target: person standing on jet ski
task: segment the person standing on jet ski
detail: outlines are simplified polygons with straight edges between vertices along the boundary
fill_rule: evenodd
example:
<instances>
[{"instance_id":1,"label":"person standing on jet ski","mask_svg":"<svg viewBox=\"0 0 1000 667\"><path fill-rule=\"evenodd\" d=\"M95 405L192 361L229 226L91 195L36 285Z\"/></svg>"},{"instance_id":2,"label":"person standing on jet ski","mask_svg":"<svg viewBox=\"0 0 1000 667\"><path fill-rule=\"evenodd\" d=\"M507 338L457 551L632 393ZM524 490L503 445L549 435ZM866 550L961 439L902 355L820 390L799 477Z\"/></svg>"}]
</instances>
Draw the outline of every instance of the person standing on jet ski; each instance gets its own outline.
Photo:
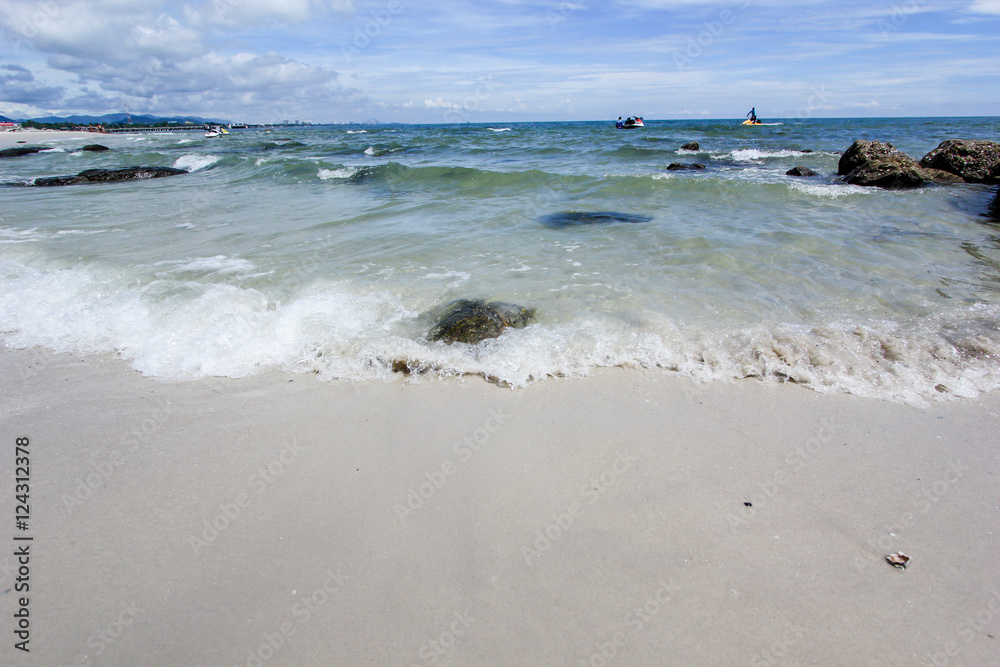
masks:
<instances>
[{"instance_id":1,"label":"person standing on jet ski","mask_svg":"<svg viewBox=\"0 0 1000 667\"><path fill-rule=\"evenodd\" d=\"M750 112L748 112L747 116L749 116L751 121L751 123L757 123L758 121L756 116L755 107L753 107Z\"/></svg>"}]
</instances>

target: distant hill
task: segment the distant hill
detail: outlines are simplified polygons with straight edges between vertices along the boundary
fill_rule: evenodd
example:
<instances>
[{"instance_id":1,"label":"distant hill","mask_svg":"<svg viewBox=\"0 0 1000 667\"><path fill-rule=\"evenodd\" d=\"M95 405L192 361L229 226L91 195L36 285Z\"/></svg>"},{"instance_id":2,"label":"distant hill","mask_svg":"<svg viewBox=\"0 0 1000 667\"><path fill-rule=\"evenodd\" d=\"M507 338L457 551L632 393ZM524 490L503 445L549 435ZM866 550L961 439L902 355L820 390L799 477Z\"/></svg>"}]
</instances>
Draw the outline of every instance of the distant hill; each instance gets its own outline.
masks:
<instances>
[{"instance_id":1,"label":"distant hill","mask_svg":"<svg viewBox=\"0 0 1000 667\"><path fill-rule=\"evenodd\" d=\"M108 125L125 123L126 114L122 112L98 116L84 115L73 115L60 117L51 116L26 119L40 123L52 123L95 124L104 124ZM218 119L209 119L198 117L161 117L143 114L135 114L131 116L133 123L138 124L145 124L184 123L188 121L197 124L211 123L216 124L228 124L229 121Z\"/></svg>"},{"instance_id":2,"label":"distant hill","mask_svg":"<svg viewBox=\"0 0 1000 667\"><path fill-rule=\"evenodd\" d=\"M10 119L1 115L0 116L0 122L18 122L11 119Z\"/></svg>"}]
</instances>

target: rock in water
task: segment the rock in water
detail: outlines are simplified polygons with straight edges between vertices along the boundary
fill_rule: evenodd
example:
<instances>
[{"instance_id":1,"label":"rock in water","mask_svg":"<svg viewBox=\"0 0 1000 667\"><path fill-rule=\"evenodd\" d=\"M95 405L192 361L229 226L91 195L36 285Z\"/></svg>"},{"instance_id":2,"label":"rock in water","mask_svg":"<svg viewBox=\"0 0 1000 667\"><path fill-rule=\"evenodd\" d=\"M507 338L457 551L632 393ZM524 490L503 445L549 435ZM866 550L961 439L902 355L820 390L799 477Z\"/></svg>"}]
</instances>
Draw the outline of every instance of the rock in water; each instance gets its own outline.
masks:
<instances>
[{"instance_id":1,"label":"rock in water","mask_svg":"<svg viewBox=\"0 0 1000 667\"><path fill-rule=\"evenodd\" d=\"M699 151L700 147L699 142L693 141L685 144L681 146L681 150Z\"/></svg>"},{"instance_id":2,"label":"rock in water","mask_svg":"<svg viewBox=\"0 0 1000 667\"><path fill-rule=\"evenodd\" d=\"M84 145L80 150L82 151L97 152L102 152L111 150L107 147L102 145L96 144Z\"/></svg>"},{"instance_id":3,"label":"rock in water","mask_svg":"<svg viewBox=\"0 0 1000 667\"><path fill-rule=\"evenodd\" d=\"M17 147L1 150L0 151L0 158L17 157L25 155L38 153L42 149L35 147Z\"/></svg>"},{"instance_id":4,"label":"rock in water","mask_svg":"<svg viewBox=\"0 0 1000 667\"><path fill-rule=\"evenodd\" d=\"M590 212L564 211L543 216L541 220L544 225L555 229L572 226L595 224L605 224L618 222L631 223L643 223L653 219L648 216L610 211Z\"/></svg>"},{"instance_id":5,"label":"rock in water","mask_svg":"<svg viewBox=\"0 0 1000 667\"><path fill-rule=\"evenodd\" d=\"M880 187L886 189L905 189L919 187L927 182L948 183L959 183L964 182L960 176L932 168L923 167L910 157L896 150L892 145L874 141L859 140L854 142L842 156L838 165L838 174L845 176L845 181L854 185Z\"/></svg>"},{"instance_id":6,"label":"rock in water","mask_svg":"<svg viewBox=\"0 0 1000 667\"><path fill-rule=\"evenodd\" d=\"M34 185L39 187L52 186L60 186L87 183L105 183L127 181L144 180L188 173L187 170L165 167L129 167L115 170L97 169L86 170L74 176L45 177L35 179Z\"/></svg>"},{"instance_id":7,"label":"rock in water","mask_svg":"<svg viewBox=\"0 0 1000 667\"><path fill-rule=\"evenodd\" d=\"M999 187L997 193L987 213L995 219L1000 220L1000 189Z\"/></svg>"},{"instance_id":8,"label":"rock in water","mask_svg":"<svg viewBox=\"0 0 1000 667\"><path fill-rule=\"evenodd\" d=\"M991 141L979 140L946 140L935 149L922 158L920 165L926 168L933 168L960 176L965 182L982 183L1000 183L1000 144Z\"/></svg>"},{"instance_id":9,"label":"rock in water","mask_svg":"<svg viewBox=\"0 0 1000 667\"><path fill-rule=\"evenodd\" d=\"M799 177L809 177L817 175L817 172L803 166L797 166L792 169L786 172L786 175L794 176Z\"/></svg>"},{"instance_id":10,"label":"rock in water","mask_svg":"<svg viewBox=\"0 0 1000 667\"><path fill-rule=\"evenodd\" d=\"M877 160L883 160L892 156L905 156L890 144L877 141L857 140L842 155L838 164L838 175L847 175L859 167Z\"/></svg>"},{"instance_id":11,"label":"rock in water","mask_svg":"<svg viewBox=\"0 0 1000 667\"><path fill-rule=\"evenodd\" d=\"M706 165L698 163L684 164L686 163L671 163L665 168L669 171L684 170L698 170L705 169Z\"/></svg>"},{"instance_id":12,"label":"rock in water","mask_svg":"<svg viewBox=\"0 0 1000 667\"><path fill-rule=\"evenodd\" d=\"M443 341L449 344L456 342L475 344L483 340L497 337L507 328L523 328L534 318L536 310L508 303L461 299L447 305L430 333L430 340L435 341Z\"/></svg>"}]
</instances>

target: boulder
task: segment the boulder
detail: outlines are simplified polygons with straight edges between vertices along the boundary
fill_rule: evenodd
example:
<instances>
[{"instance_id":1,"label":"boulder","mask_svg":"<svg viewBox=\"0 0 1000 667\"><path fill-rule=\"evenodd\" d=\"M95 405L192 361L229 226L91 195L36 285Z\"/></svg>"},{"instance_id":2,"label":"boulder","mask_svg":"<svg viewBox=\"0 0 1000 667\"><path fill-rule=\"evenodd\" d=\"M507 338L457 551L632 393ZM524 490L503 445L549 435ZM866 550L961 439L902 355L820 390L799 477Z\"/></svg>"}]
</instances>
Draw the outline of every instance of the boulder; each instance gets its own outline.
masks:
<instances>
[{"instance_id":1,"label":"boulder","mask_svg":"<svg viewBox=\"0 0 1000 667\"><path fill-rule=\"evenodd\" d=\"M960 176L965 182L982 183L1000 183L1000 144L991 141L979 140L946 140L921 159L920 165L926 168L933 168Z\"/></svg>"},{"instance_id":2,"label":"boulder","mask_svg":"<svg viewBox=\"0 0 1000 667\"><path fill-rule=\"evenodd\" d=\"M897 156L907 157L890 144L877 141L857 140L842 155L838 164L838 175L847 175L859 167L877 160L882 160Z\"/></svg>"},{"instance_id":3,"label":"boulder","mask_svg":"<svg viewBox=\"0 0 1000 667\"><path fill-rule=\"evenodd\" d=\"M787 171L786 174L787 175L799 177L809 177L817 175L817 172L803 166L797 166L792 169Z\"/></svg>"},{"instance_id":4,"label":"boulder","mask_svg":"<svg viewBox=\"0 0 1000 667\"><path fill-rule=\"evenodd\" d=\"M683 150L696 151L700 151L700 146L698 142L693 141L685 144L681 146L682 151Z\"/></svg>"},{"instance_id":5,"label":"boulder","mask_svg":"<svg viewBox=\"0 0 1000 667\"><path fill-rule=\"evenodd\" d=\"M684 170L698 170L705 169L706 165L698 163L693 163L689 164L683 163L671 163L665 168L669 171Z\"/></svg>"},{"instance_id":6,"label":"boulder","mask_svg":"<svg viewBox=\"0 0 1000 667\"><path fill-rule=\"evenodd\" d=\"M80 151L98 152L102 152L111 150L107 147L99 144L92 144L83 146Z\"/></svg>"},{"instance_id":7,"label":"boulder","mask_svg":"<svg viewBox=\"0 0 1000 667\"><path fill-rule=\"evenodd\" d=\"M429 335L432 341L442 341L448 344L456 342L475 344L483 340L499 337L507 328L523 328L534 318L536 310L508 303L461 299L446 305Z\"/></svg>"},{"instance_id":8,"label":"boulder","mask_svg":"<svg viewBox=\"0 0 1000 667\"><path fill-rule=\"evenodd\" d=\"M187 170L165 167L129 167L115 170L97 169L86 170L74 176L65 176L36 178L33 185L41 187L50 186L60 186L87 183L105 183L127 181L144 180L188 173Z\"/></svg>"},{"instance_id":9,"label":"boulder","mask_svg":"<svg viewBox=\"0 0 1000 667\"><path fill-rule=\"evenodd\" d=\"M1000 189L999 187L997 193L986 215L993 217L995 219L1000 220Z\"/></svg>"},{"instance_id":10,"label":"boulder","mask_svg":"<svg viewBox=\"0 0 1000 667\"><path fill-rule=\"evenodd\" d=\"M846 182L855 185L880 187L886 189L906 189L919 187L929 182L948 184L963 182L961 177L940 170L923 168L913 159L901 153L897 153L888 157L871 161L852 170L845 178Z\"/></svg>"},{"instance_id":11,"label":"boulder","mask_svg":"<svg viewBox=\"0 0 1000 667\"><path fill-rule=\"evenodd\" d=\"M20 146L12 148L0 150L0 158L17 157L25 155L38 153L43 149L35 147L22 147Z\"/></svg>"}]
</instances>

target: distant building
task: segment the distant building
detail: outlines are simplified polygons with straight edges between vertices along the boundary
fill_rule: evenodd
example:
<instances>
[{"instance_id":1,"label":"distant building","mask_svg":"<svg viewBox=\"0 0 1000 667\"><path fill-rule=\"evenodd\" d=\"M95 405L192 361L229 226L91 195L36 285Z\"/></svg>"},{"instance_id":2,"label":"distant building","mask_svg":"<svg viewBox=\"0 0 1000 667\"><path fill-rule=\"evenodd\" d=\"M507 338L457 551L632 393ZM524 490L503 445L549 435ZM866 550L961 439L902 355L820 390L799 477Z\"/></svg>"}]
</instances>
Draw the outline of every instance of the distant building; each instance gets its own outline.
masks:
<instances>
[{"instance_id":1,"label":"distant building","mask_svg":"<svg viewBox=\"0 0 1000 667\"><path fill-rule=\"evenodd\" d=\"M7 131L21 127L21 124L16 122L0 122L0 130Z\"/></svg>"}]
</instances>

